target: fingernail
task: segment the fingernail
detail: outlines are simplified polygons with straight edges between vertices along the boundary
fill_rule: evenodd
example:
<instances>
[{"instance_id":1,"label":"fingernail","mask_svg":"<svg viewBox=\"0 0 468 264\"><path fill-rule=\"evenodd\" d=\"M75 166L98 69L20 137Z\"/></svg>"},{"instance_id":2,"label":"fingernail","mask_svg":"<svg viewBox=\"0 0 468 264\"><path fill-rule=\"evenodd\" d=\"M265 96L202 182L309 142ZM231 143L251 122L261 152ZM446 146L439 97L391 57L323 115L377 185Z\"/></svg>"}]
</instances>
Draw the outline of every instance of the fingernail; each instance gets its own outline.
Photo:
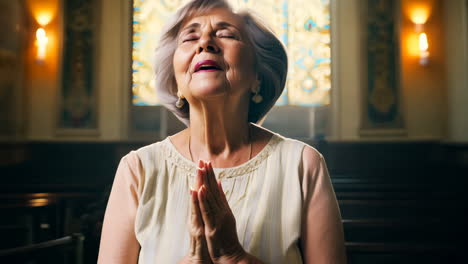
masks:
<instances>
[{"instance_id":1,"label":"fingernail","mask_svg":"<svg viewBox=\"0 0 468 264\"><path fill-rule=\"evenodd\" d=\"M204 162L200 159L198 163L198 167L200 168L204 168Z\"/></svg>"}]
</instances>

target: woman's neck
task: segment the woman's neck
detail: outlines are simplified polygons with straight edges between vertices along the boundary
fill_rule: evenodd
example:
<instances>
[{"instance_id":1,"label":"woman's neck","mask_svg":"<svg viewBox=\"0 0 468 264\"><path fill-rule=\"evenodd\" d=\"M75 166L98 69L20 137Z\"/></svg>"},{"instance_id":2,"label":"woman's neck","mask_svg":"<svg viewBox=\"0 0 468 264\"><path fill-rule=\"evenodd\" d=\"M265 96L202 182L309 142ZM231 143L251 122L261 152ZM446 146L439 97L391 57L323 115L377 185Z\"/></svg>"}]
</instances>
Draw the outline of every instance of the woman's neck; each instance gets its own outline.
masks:
<instances>
[{"instance_id":1,"label":"woman's neck","mask_svg":"<svg viewBox=\"0 0 468 264\"><path fill-rule=\"evenodd\" d=\"M231 163L244 162L250 158L249 151L252 142L250 125L247 121L247 113L242 111L236 110L229 111L229 108L222 108L214 109L210 107L191 108L190 117L190 126L187 132L187 145L190 155L194 162L200 159L212 161L215 167L223 167Z\"/></svg>"}]
</instances>

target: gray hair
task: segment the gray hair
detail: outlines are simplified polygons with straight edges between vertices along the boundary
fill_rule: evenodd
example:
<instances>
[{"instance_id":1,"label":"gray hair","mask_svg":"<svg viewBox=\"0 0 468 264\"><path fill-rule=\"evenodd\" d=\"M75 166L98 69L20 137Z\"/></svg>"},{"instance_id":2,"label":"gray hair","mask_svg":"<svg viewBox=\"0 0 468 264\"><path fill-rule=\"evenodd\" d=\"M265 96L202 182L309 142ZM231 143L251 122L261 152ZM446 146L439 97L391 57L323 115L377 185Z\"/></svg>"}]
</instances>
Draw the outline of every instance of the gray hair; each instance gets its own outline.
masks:
<instances>
[{"instance_id":1,"label":"gray hair","mask_svg":"<svg viewBox=\"0 0 468 264\"><path fill-rule=\"evenodd\" d=\"M260 82L260 94L263 98L262 102L258 104L250 101L248 117L248 122L258 123L268 112L274 105L280 96L285 86L287 71L287 57L286 52L282 44L265 23L256 18L247 11L243 11L236 14L241 17L245 24L246 31L252 45L255 56L255 68L257 72L257 77ZM156 48L154 60L155 82L157 92L160 102L180 120L189 127L189 105L187 102L181 109L175 106L177 99L177 86L175 78L173 63L173 57L177 46L176 41L180 28L186 19L194 15L203 13L216 8L224 8L232 11L230 5L224 0L193 0L188 3L177 11L171 18L162 30L158 47Z\"/></svg>"}]
</instances>

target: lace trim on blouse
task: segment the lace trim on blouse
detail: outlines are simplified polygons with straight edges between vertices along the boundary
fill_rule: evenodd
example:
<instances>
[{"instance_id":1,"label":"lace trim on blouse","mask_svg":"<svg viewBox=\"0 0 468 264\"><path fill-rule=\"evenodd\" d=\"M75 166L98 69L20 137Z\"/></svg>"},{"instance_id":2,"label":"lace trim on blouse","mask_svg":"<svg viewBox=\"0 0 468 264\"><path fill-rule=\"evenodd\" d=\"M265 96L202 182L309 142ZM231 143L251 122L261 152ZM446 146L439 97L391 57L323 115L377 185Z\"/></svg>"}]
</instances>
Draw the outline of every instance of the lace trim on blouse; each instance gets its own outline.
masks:
<instances>
[{"instance_id":1,"label":"lace trim on blouse","mask_svg":"<svg viewBox=\"0 0 468 264\"><path fill-rule=\"evenodd\" d=\"M280 141L282 141L282 137L274 133L267 144L258 154L248 161L240 165L234 167L228 168L214 168L214 172L215 172L219 179L228 178L245 175L257 169L262 162L272 153ZM191 177L195 177L197 165L183 156L183 155L178 152L168 137L162 141L161 148L162 153L167 161L171 162L175 166L185 171L185 173Z\"/></svg>"}]
</instances>

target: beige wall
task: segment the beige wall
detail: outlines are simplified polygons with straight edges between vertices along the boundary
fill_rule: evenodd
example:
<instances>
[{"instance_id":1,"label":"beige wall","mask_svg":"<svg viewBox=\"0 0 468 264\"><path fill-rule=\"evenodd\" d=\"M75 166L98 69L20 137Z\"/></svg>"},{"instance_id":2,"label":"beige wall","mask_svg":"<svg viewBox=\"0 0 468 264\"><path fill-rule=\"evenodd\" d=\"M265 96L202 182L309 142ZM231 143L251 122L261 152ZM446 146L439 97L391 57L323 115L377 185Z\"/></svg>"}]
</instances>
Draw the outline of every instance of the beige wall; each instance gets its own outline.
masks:
<instances>
[{"instance_id":1,"label":"beige wall","mask_svg":"<svg viewBox=\"0 0 468 264\"><path fill-rule=\"evenodd\" d=\"M442 36L440 25L441 19L441 11L439 6L434 9L426 27L431 46L431 62L426 68L417 64L417 59L408 55L405 44L405 35L415 30L409 19L402 14L401 59L402 76L401 91L403 98L403 110L406 127L407 136L399 137L359 137L360 122L361 87L366 83L362 83L361 72L365 62L361 60L361 51L362 40L361 36L362 28L360 18L360 5L365 1L359 0L338 1L338 25L334 27L339 31L338 38L338 57L336 61L339 65L338 76L338 84L336 88L340 102L339 109L339 137L335 140L365 140L420 140L443 139L446 134L446 118L447 114L444 64ZM405 8L405 2L411 0L402 0L402 8ZM433 1L434 5L440 5L439 1Z\"/></svg>"},{"instance_id":2,"label":"beige wall","mask_svg":"<svg viewBox=\"0 0 468 264\"><path fill-rule=\"evenodd\" d=\"M468 46L468 0L452 0L450 1L444 1L444 11L445 16L444 25L444 29L446 33L446 46L445 55L447 59L447 84L449 104L449 114L448 116L449 130L447 141L468 143Z\"/></svg>"},{"instance_id":3,"label":"beige wall","mask_svg":"<svg viewBox=\"0 0 468 264\"><path fill-rule=\"evenodd\" d=\"M361 63L360 44L360 30L361 26L360 17L360 1L356 0L349 0L347 1L337 1L336 4L337 25L333 25L333 30L337 31L336 39L331 41L336 42L335 53L333 58L337 60L332 62L337 64L337 70L335 78L336 83L333 88L339 101L339 105L334 109L338 110L338 130L335 134L338 136L331 140L352 140L360 138L358 136L360 121L360 93L361 89L360 78Z\"/></svg>"},{"instance_id":4,"label":"beige wall","mask_svg":"<svg viewBox=\"0 0 468 264\"><path fill-rule=\"evenodd\" d=\"M54 128L58 80L55 75L43 81L36 75L30 81L29 93L28 130L27 139L36 140L102 140L109 141L126 139L128 80L128 53L124 52L129 49L129 0L101 0L101 41L99 45L99 62L97 76L99 104L99 136L90 137L56 137ZM336 67L335 97L340 104L335 108L336 114L335 130L332 140L368 140L359 137L361 88L361 41L360 0L337 0L335 31L337 29L334 51ZM404 138L383 138L389 140L411 140L444 139L446 135L447 105L446 106L447 94L444 75L444 43L433 42L431 53L431 64L425 68L418 65L410 59L403 58L403 82L402 87L408 136ZM435 11L431 27L428 31L428 38L441 39L445 38L437 25L441 22L440 8ZM460 127L452 133L462 133L468 131L468 127ZM457 82L458 76L450 77L451 82ZM448 36L456 40L456 36Z\"/></svg>"},{"instance_id":5,"label":"beige wall","mask_svg":"<svg viewBox=\"0 0 468 264\"><path fill-rule=\"evenodd\" d=\"M29 43L28 49L26 57L27 63L27 73L25 93L26 113L26 135L27 139L50 139L53 133L54 117L56 106L58 86L59 81L57 73L59 68L60 55L60 44L61 19L56 13L54 17L51 21L45 28L49 39L45 62L41 64L36 63L35 58L35 48L34 43ZM28 37L33 38L35 33L34 31L37 27L33 25L33 30ZM36 7L40 5L34 5L37 1L30 0L28 3ZM57 6L59 1L49 1L52 5Z\"/></svg>"},{"instance_id":6,"label":"beige wall","mask_svg":"<svg viewBox=\"0 0 468 264\"><path fill-rule=\"evenodd\" d=\"M35 65L31 54L30 58L28 94L27 139L32 140L55 140L64 141L68 140L101 141L112 141L124 139L123 125L125 125L123 112L125 108L123 77L123 69L122 62L127 54L122 53L123 25L123 5L114 0L101 0L101 14L98 18L101 38L98 44L97 58L98 62L96 75L96 83L98 98L98 114L99 134L93 136L57 135L55 128L58 96L60 84L60 74L56 67L60 62L60 43L50 48L47 60L44 65ZM62 26L61 18L57 17L55 23L48 25L46 29L51 31L51 35L59 35Z\"/></svg>"},{"instance_id":7,"label":"beige wall","mask_svg":"<svg viewBox=\"0 0 468 264\"><path fill-rule=\"evenodd\" d=\"M442 1L427 0L419 2L427 2L432 4L432 9L429 18L424 27L424 30L427 34L429 45L430 58L428 66L421 66L419 63L419 58L411 54L409 44L408 39L413 36L418 37L415 33L415 27L408 17L407 12L403 12L401 30L402 78L402 87L407 125L408 137L418 139L442 139L446 137L447 117L447 93L445 73L444 41L444 37L442 25ZM414 0L402 0L402 10L406 10L411 6L407 5Z\"/></svg>"}]
</instances>

